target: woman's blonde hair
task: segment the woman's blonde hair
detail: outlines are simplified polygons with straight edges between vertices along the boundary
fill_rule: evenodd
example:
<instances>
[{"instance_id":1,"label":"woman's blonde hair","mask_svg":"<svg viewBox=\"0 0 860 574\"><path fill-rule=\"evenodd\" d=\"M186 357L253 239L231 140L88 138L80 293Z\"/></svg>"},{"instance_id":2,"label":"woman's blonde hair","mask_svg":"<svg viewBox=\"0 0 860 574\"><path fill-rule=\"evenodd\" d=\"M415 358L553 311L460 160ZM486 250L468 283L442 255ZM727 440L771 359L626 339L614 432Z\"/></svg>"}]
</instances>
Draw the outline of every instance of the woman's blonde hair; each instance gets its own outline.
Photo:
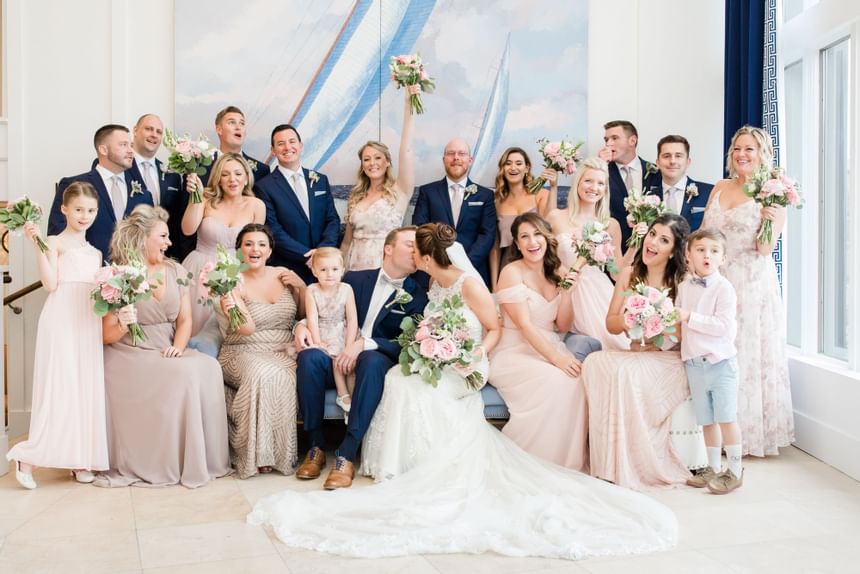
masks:
<instances>
[{"instance_id":1,"label":"woman's blonde hair","mask_svg":"<svg viewBox=\"0 0 860 574\"><path fill-rule=\"evenodd\" d=\"M393 188L396 181L393 173L391 156L389 148L381 142L375 141L368 141L358 150L359 164L357 178L357 182L351 190L348 197L347 214L347 222L349 219L349 214L355 205L367 196L371 183L370 178L364 173L363 166L363 152L369 147L382 153L388 162L383 183L383 195L393 206L397 200L397 195Z\"/></svg>"},{"instance_id":2,"label":"woman's blonde hair","mask_svg":"<svg viewBox=\"0 0 860 574\"><path fill-rule=\"evenodd\" d=\"M601 172L605 180L605 191L603 196L597 203L595 207L595 213L598 221L602 224L606 224L610 218L610 192L608 168L607 163L596 157L592 157L582 161L574 176L567 199L567 208L568 220L573 223L580 210L580 198L578 192L578 187L586 172L590 170Z\"/></svg>"},{"instance_id":3,"label":"woman's blonde hair","mask_svg":"<svg viewBox=\"0 0 860 574\"><path fill-rule=\"evenodd\" d=\"M523 185L527 187L532 181L533 177L531 173L532 165L529 156L522 148L516 147L508 147L502 154L499 160L497 175L495 181L495 200L497 204L503 202L510 194L510 188L504 174L504 167L506 162L511 154L517 153L523 156L525 167L525 172L523 180Z\"/></svg>"},{"instance_id":4,"label":"woman's blonde hair","mask_svg":"<svg viewBox=\"0 0 860 574\"><path fill-rule=\"evenodd\" d=\"M739 137L745 135L749 135L755 140L758 150L761 167L770 171L773 167L774 156L772 140L770 134L765 130L761 128L745 125L738 129L733 136L726 155L727 170L731 178L738 177L732 162L732 151Z\"/></svg>"},{"instance_id":5,"label":"woman's blonde hair","mask_svg":"<svg viewBox=\"0 0 860 574\"><path fill-rule=\"evenodd\" d=\"M211 171L208 181L209 185L205 188L204 195L211 207L216 208L223 198L224 193L220 185L220 181L225 164L229 161L236 161L241 165L245 172L247 180L245 188L242 191L242 195L253 197L254 176L247 161L241 154L233 153L224 153L219 155Z\"/></svg>"},{"instance_id":6,"label":"woman's blonde hair","mask_svg":"<svg viewBox=\"0 0 860 574\"><path fill-rule=\"evenodd\" d=\"M148 237L151 232L159 222L167 223L169 217L167 211L160 207L155 207L145 204L140 204L124 219L118 223L111 240L110 247L111 262L122 265L128 264L132 258L138 258L142 263L146 261L145 245Z\"/></svg>"}]
</instances>

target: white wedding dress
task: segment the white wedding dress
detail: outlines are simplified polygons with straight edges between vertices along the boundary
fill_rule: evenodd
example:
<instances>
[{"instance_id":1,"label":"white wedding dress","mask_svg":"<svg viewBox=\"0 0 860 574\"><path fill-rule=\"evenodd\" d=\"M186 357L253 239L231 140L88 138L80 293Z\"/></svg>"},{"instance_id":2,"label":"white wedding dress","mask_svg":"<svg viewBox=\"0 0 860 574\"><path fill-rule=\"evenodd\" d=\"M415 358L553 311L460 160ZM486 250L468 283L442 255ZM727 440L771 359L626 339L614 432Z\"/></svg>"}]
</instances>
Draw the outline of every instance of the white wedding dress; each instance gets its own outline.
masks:
<instances>
[{"instance_id":1,"label":"white wedding dress","mask_svg":"<svg viewBox=\"0 0 860 574\"><path fill-rule=\"evenodd\" d=\"M467 388L461 375L446 368L436 389L416 376L404 376L397 364L386 375L384 393L363 444L363 461L360 471L375 477L381 483L367 487L324 492L284 492L262 499L247 518L250 524L269 524L284 544L336 554L370 558L411 554L480 553L491 551L505 555L580 559L593 556L643 553L667 549L677 543L677 521L670 509L646 496L532 457L484 420L481 394ZM431 287L429 300L438 301L461 292L465 273L450 288ZM482 339L482 328L473 311L465 310L472 337ZM485 358L479 366L486 379L488 364Z\"/></svg>"}]
</instances>

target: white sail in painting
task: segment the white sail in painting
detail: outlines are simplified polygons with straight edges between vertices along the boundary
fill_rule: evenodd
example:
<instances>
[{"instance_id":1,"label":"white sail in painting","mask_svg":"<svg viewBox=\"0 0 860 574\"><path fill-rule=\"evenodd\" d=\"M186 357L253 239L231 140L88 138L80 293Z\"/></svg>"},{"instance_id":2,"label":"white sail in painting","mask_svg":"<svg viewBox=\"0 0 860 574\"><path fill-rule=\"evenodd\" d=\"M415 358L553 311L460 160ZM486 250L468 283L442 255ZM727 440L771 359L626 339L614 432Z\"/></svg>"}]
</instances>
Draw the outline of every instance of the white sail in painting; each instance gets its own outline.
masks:
<instances>
[{"instance_id":1,"label":"white sail in painting","mask_svg":"<svg viewBox=\"0 0 860 574\"><path fill-rule=\"evenodd\" d=\"M480 179L486 168L494 162L494 151L501 137L508 111L509 69L510 37L508 36L491 94L486 109L478 139L474 146L473 161L471 172L473 180Z\"/></svg>"}]
</instances>

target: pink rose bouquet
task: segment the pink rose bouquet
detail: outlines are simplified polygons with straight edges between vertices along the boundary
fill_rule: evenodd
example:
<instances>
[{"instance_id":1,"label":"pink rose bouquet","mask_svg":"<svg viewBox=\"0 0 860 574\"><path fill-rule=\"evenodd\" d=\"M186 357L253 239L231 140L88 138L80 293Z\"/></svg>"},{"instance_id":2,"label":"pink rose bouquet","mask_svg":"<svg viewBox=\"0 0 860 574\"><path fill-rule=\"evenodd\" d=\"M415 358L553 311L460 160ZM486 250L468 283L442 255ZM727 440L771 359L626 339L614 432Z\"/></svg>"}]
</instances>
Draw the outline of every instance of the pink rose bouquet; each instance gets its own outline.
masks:
<instances>
[{"instance_id":1,"label":"pink rose bouquet","mask_svg":"<svg viewBox=\"0 0 860 574\"><path fill-rule=\"evenodd\" d=\"M94 302L94 313L101 318L111 311L117 311L122 308L150 298L154 288L147 278L148 273L145 265L136 257L128 256L129 263L124 265L112 264L101 268L96 272L94 279L97 286L90 294ZM145 333L138 323L131 323L128 327L134 347L146 339Z\"/></svg>"},{"instance_id":2,"label":"pink rose bouquet","mask_svg":"<svg viewBox=\"0 0 860 574\"><path fill-rule=\"evenodd\" d=\"M396 83L398 90L402 87L408 88L415 85L419 86L421 92L432 93L435 89L435 81L425 70L419 53L412 55L391 56L389 66L392 81ZM424 114L423 102L420 93L413 93L410 97L412 114Z\"/></svg>"},{"instance_id":3,"label":"pink rose bouquet","mask_svg":"<svg viewBox=\"0 0 860 574\"><path fill-rule=\"evenodd\" d=\"M20 231L24 224L29 222L37 225L41 222L42 209L39 205L31 200L27 196L23 196L8 203L5 208L0 209L0 223L4 224L10 232L15 233ZM42 238L36 235L34 239L38 247L42 253L47 253L49 248Z\"/></svg>"},{"instance_id":4,"label":"pink rose bouquet","mask_svg":"<svg viewBox=\"0 0 860 574\"><path fill-rule=\"evenodd\" d=\"M241 252L237 251L229 252L219 243L216 247L217 253L215 262L208 262L203 265L198 277L198 291L201 304L213 305L215 299L225 296L231 292L241 281L240 273L248 269L248 265L243 262ZM234 331L243 325L247 320L240 308L233 306L228 313L229 330Z\"/></svg>"},{"instance_id":5,"label":"pink rose bouquet","mask_svg":"<svg viewBox=\"0 0 860 574\"><path fill-rule=\"evenodd\" d=\"M658 217L667 211L667 207L658 196L645 193L638 189L633 188L628 191L628 194L623 203L628 214L627 218L627 222L630 228L634 228L638 223L645 223L649 225ZM627 246L637 248L641 245L642 237L633 232L627 242Z\"/></svg>"},{"instance_id":6,"label":"pink rose bouquet","mask_svg":"<svg viewBox=\"0 0 860 574\"><path fill-rule=\"evenodd\" d=\"M573 242L579 256L584 257L588 265L596 266L602 271L607 269L612 273L618 273L618 268L615 262L615 254L612 239L607 230L607 226L597 221L593 221L583 225L582 238Z\"/></svg>"},{"instance_id":7,"label":"pink rose bouquet","mask_svg":"<svg viewBox=\"0 0 860 574\"><path fill-rule=\"evenodd\" d=\"M662 347L666 334L672 342L677 342L676 331L676 325L680 315L668 294L668 289L658 289L639 282L633 290L625 292L624 320L630 339L639 339L644 346L646 339L650 340L658 347Z\"/></svg>"},{"instance_id":8,"label":"pink rose bouquet","mask_svg":"<svg viewBox=\"0 0 860 574\"><path fill-rule=\"evenodd\" d=\"M451 366L463 375L466 385L477 390L484 384L484 376L471 365L475 360L473 353L480 344L470 336L463 310L464 304L460 296L452 296L438 303L428 303L425 316L405 317L401 323L401 334L396 338L401 347L399 358L399 364L404 375L419 374L424 381L436 387L440 379L444 367Z\"/></svg>"},{"instance_id":9,"label":"pink rose bouquet","mask_svg":"<svg viewBox=\"0 0 860 574\"><path fill-rule=\"evenodd\" d=\"M195 173L200 176L206 173L206 167L210 166L214 160L215 150L202 135L198 140L193 140L187 135L179 138L169 129L165 129L163 144L171 152L168 158L167 171L184 175ZM202 196L199 189L195 189L191 195L191 202L197 204L202 202Z\"/></svg>"},{"instance_id":10,"label":"pink rose bouquet","mask_svg":"<svg viewBox=\"0 0 860 574\"><path fill-rule=\"evenodd\" d=\"M576 162L580 159L579 150L584 142L573 143L569 141L563 140L552 142L545 138L536 141L540 146L540 152L543 158L543 163L544 167L567 175L571 175L577 170ZM529 184L527 189L529 193L536 194L541 190L546 182L543 178L537 177Z\"/></svg>"},{"instance_id":11,"label":"pink rose bouquet","mask_svg":"<svg viewBox=\"0 0 860 574\"><path fill-rule=\"evenodd\" d=\"M763 207L774 205L795 207L801 209L803 205L803 200L796 181L788 177L778 167L771 170L764 168L757 171L743 187L744 193L753 199ZM769 244L773 239L773 222L768 219L763 219L757 241L762 244Z\"/></svg>"}]
</instances>

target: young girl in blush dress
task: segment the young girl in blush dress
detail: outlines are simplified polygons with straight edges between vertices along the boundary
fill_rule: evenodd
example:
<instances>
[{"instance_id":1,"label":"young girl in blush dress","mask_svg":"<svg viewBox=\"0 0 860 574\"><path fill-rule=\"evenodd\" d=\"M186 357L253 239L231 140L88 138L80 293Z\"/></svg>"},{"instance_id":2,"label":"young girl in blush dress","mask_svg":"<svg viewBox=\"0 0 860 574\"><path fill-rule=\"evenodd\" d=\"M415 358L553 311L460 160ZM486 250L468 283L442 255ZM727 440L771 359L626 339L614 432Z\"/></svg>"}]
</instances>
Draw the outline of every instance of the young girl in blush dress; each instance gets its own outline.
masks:
<instances>
[{"instance_id":1,"label":"young girl in blush dress","mask_svg":"<svg viewBox=\"0 0 860 574\"><path fill-rule=\"evenodd\" d=\"M314 345L325 349L331 357L337 356L347 343L354 341L358 332L358 325L356 305L352 289L348 284L342 282L344 267L342 252L338 249L331 247L323 247L317 249L312 257L312 271L319 283L308 286L308 295L305 300L308 326ZM337 394L336 403L344 411L347 422L351 403L351 395L354 384L354 375L346 375L336 368L333 372Z\"/></svg>"},{"instance_id":2,"label":"young girl in blush dress","mask_svg":"<svg viewBox=\"0 0 860 574\"><path fill-rule=\"evenodd\" d=\"M108 469L101 320L92 310L90 292L95 287L94 276L101 265L101 253L86 241L85 233L95 219L98 209L98 195L89 183L74 182L63 193L61 210L66 218L66 228L60 233L47 239L49 250L43 254L37 247L36 256L40 279L48 295L40 317L36 341L31 419L28 440L18 444L7 453L7 460L16 460L16 479L24 488L33 489L37 486L32 474L34 466L72 469L77 482L89 483L95 479L92 471ZM39 235L38 226L28 222L23 228L30 239Z\"/></svg>"}]
</instances>

